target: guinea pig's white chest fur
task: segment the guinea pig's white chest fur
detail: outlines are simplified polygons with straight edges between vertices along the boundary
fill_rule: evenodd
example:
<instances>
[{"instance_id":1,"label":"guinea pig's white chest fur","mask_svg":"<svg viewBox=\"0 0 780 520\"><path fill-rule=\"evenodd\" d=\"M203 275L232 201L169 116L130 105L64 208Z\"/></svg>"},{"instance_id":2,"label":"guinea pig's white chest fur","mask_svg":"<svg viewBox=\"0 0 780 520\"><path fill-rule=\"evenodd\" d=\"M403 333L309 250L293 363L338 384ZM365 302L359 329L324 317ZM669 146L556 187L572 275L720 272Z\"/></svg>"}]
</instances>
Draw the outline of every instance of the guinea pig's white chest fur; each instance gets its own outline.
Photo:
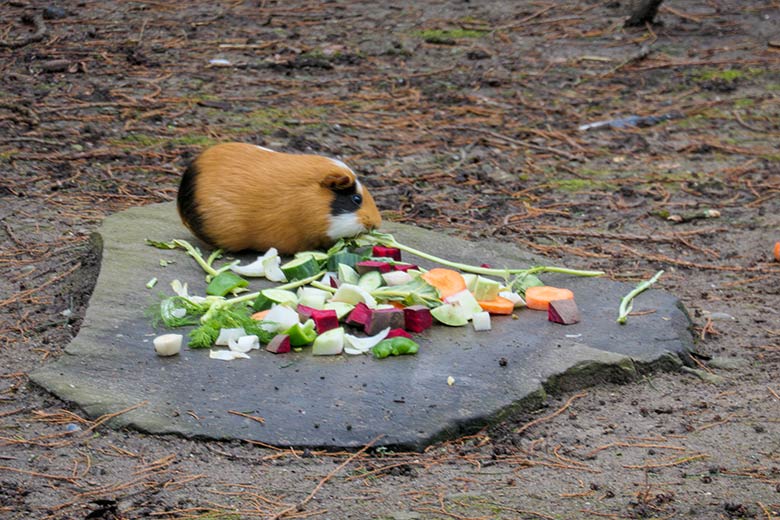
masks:
<instances>
[{"instance_id":1,"label":"guinea pig's white chest fur","mask_svg":"<svg viewBox=\"0 0 780 520\"><path fill-rule=\"evenodd\" d=\"M345 237L355 236L368 230L365 228L357 214L353 213L346 213L348 214L334 215L329 216L330 221L327 233L330 238L334 240Z\"/></svg>"}]
</instances>

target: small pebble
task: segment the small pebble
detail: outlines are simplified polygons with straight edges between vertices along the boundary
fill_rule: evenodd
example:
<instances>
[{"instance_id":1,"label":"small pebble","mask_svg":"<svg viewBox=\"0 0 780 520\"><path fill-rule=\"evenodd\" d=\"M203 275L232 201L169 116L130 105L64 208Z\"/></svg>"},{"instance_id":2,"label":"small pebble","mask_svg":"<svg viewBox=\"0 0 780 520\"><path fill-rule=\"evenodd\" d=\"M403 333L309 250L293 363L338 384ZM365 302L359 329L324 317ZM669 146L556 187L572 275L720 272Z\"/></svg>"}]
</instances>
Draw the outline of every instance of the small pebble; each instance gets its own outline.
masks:
<instances>
[{"instance_id":1,"label":"small pebble","mask_svg":"<svg viewBox=\"0 0 780 520\"><path fill-rule=\"evenodd\" d=\"M47 20L52 20L65 18L69 15L66 10L58 6L46 6L43 11L43 18Z\"/></svg>"}]
</instances>

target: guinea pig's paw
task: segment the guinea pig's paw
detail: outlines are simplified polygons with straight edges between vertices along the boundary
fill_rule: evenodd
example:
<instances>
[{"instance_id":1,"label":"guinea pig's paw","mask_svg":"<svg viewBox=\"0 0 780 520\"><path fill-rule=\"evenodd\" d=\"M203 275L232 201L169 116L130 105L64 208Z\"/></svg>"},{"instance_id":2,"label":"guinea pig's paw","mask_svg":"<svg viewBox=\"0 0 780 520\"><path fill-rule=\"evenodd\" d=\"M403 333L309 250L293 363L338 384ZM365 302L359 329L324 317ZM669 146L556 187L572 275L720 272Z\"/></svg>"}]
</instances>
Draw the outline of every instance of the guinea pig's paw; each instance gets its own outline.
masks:
<instances>
[{"instance_id":1,"label":"guinea pig's paw","mask_svg":"<svg viewBox=\"0 0 780 520\"><path fill-rule=\"evenodd\" d=\"M327 233L330 239L335 240L341 238L354 236L364 232L367 230L358 216L354 213L345 213L343 214L330 216L330 222Z\"/></svg>"}]
</instances>

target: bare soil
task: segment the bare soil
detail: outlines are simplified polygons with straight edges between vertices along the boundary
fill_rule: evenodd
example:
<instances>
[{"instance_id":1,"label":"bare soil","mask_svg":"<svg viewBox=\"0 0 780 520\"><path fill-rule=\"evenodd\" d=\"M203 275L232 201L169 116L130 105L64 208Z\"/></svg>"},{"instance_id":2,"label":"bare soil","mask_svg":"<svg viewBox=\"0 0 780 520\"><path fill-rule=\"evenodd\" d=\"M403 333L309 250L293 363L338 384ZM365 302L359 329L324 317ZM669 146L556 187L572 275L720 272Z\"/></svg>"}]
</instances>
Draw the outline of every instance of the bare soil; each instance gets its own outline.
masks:
<instances>
[{"instance_id":1,"label":"bare soil","mask_svg":"<svg viewBox=\"0 0 780 520\"><path fill-rule=\"evenodd\" d=\"M277 2L44 2L0 1L0 270L0 518L58 518L282 518L373 519L780 518L780 264L772 259L772 247L780 238L780 5L775 1L665 1L653 26L624 30L628 2L583 1ZM88 247L89 236L105 216L127 207L173 199L186 160L209 143L236 139L288 151L322 153L343 158L362 174L387 219L519 244L566 266L604 269L615 279L640 281L665 268L659 286L680 296L692 315L699 354L692 365L676 373L655 373L623 386L605 385L550 396L544 408L515 417L474 436L431 447L426 453L327 453L146 435L113 429L28 383L26 373L60 355L79 327L98 266ZM578 125L628 116L671 116L643 127L580 131Z\"/></svg>"}]
</instances>

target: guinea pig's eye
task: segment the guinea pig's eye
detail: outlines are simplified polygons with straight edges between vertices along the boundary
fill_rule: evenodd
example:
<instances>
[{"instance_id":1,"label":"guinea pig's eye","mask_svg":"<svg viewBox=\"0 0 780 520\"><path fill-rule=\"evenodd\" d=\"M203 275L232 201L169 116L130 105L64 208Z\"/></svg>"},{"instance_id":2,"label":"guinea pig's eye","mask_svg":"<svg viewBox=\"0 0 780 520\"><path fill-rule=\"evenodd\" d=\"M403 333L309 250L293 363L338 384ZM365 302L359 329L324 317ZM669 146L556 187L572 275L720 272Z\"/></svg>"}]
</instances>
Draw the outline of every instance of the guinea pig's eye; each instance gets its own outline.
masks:
<instances>
[{"instance_id":1,"label":"guinea pig's eye","mask_svg":"<svg viewBox=\"0 0 780 520\"><path fill-rule=\"evenodd\" d=\"M352 202L357 206L361 205L363 200L362 196L359 194L353 194L351 197Z\"/></svg>"}]
</instances>

